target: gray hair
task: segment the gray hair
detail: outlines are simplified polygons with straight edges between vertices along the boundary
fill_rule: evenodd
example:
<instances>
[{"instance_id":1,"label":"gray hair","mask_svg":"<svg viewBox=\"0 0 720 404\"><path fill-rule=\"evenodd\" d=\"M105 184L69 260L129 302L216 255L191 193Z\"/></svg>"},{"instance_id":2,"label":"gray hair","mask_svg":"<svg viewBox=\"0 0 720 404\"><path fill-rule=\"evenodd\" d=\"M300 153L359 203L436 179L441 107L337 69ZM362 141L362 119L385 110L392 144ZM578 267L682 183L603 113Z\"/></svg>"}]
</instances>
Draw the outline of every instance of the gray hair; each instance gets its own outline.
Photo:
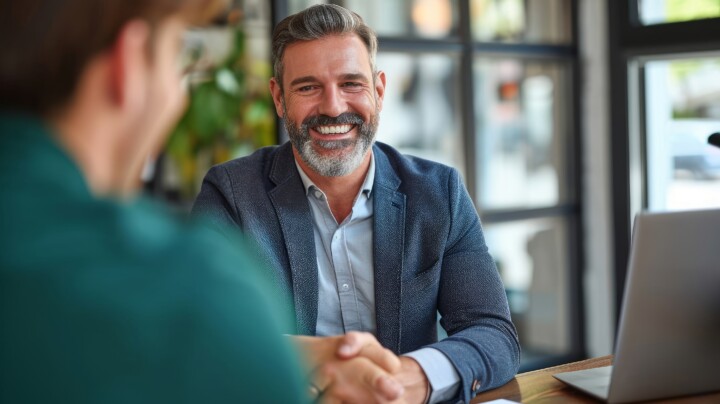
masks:
<instances>
[{"instance_id":1,"label":"gray hair","mask_svg":"<svg viewBox=\"0 0 720 404\"><path fill-rule=\"evenodd\" d=\"M338 5L330 4L320 4L308 8L298 13L289 16L282 20L274 29L272 43L272 54L271 58L273 69L273 75L282 90L282 76L284 71L283 58L284 52L287 46L295 42L316 40L331 35L355 34L362 40L368 51L372 72L375 73L375 62L377 50L377 38L375 32L367 25L359 15Z\"/></svg>"}]
</instances>

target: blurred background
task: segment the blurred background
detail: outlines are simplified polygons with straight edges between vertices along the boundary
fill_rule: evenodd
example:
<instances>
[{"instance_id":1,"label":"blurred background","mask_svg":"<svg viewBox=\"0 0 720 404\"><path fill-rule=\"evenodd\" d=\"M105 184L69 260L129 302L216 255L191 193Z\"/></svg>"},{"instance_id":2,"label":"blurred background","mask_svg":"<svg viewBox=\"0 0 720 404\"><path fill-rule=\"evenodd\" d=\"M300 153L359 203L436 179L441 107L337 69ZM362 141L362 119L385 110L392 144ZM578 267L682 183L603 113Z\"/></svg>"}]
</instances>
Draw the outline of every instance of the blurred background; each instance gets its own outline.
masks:
<instances>
[{"instance_id":1,"label":"blurred background","mask_svg":"<svg viewBox=\"0 0 720 404\"><path fill-rule=\"evenodd\" d=\"M387 74L388 85L377 139L408 153L453 166L461 172L483 222L487 241L504 282L523 350L523 371L612 352L634 214L643 209L656 211L720 207L720 149L707 145L707 136L720 130L720 0L337 0L332 2L356 11L377 31L380 43L377 66ZM173 134L167 150L144 173L147 191L187 211L209 166L251 153L255 148L284 142L287 137L276 117L268 89L271 27L286 16L322 0L235 0L231 12L210 29L188 31L186 39L187 56L195 67L189 76L191 105Z\"/></svg>"}]
</instances>

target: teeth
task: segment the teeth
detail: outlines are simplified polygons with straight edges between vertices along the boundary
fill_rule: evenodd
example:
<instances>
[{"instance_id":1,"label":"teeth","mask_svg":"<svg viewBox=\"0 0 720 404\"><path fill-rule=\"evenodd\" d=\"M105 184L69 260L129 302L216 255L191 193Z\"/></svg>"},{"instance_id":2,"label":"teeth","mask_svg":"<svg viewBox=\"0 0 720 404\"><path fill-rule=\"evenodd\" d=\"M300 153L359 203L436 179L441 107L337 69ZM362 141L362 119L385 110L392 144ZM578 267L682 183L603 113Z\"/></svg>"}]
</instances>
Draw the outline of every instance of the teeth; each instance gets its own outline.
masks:
<instances>
[{"instance_id":1,"label":"teeth","mask_svg":"<svg viewBox=\"0 0 720 404\"><path fill-rule=\"evenodd\" d=\"M333 126L320 126L315 129L322 134L343 134L348 132L352 129L352 125L337 125Z\"/></svg>"}]
</instances>

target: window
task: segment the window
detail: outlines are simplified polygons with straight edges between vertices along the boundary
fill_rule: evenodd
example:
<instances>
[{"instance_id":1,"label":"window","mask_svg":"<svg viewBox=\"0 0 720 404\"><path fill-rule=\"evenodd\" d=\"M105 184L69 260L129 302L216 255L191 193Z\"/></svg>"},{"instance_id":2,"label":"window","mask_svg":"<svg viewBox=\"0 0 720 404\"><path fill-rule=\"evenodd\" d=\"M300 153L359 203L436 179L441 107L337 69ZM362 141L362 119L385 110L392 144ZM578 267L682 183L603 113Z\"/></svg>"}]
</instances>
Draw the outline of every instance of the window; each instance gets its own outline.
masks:
<instances>
[{"instance_id":1,"label":"window","mask_svg":"<svg viewBox=\"0 0 720 404\"><path fill-rule=\"evenodd\" d=\"M385 72L390 84L384 100L377 140L391 145L406 154L410 154L440 162L456 167L465 175L464 150L460 109L460 61L457 55L444 53L390 52L380 52L377 59L378 68Z\"/></svg>"},{"instance_id":2,"label":"window","mask_svg":"<svg viewBox=\"0 0 720 404\"><path fill-rule=\"evenodd\" d=\"M462 174L483 222L488 243L504 281L523 350L523 371L583 357L580 266L581 247L579 183L576 175L579 165L575 75L577 59L576 42L574 36L575 2L568 0L406 0L398 1L364 0L331 1L360 14L379 35L378 68L386 72L388 84L377 140L393 145L402 152L434 160L457 168ZM275 0L275 21L321 0Z\"/></svg>"},{"instance_id":3,"label":"window","mask_svg":"<svg viewBox=\"0 0 720 404\"><path fill-rule=\"evenodd\" d=\"M649 25L689 21L703 19L720 17L720 0L643 0L636 3L639 16L639 21L644 25Z\"/></svg>"},{"instance_id":4,"label":"window","mask_svg":"<svg viewBox=\"0 0 720 404\"><path fill-rule=\"evenodd\" d=\"M483 42L502 42L560 44L572 44L572 29L568 11L568 0L536 0L532 1L516 0L471 0L471 26L473 39Z\"/></svg>"},{"instance_id":5,"label":"window","mask_svg":"<svg viewBox=\"0 0 720 404\"><path fill-rule=\"evenodd\" d=\"M568 202L570 195L567 173L568 163L565 148L570 141L568 108L571 84L570 66L566 62L511 58L488 58L478 54L474 61L476 136L479 166L477 204L484 210L513 209L552 206Z\"/></svg>"},{"instance_id":6,"label":"window","mask_svg":"<svg viewBox=\"0 0 720 404\"><path fill-rule=\"evenodd\" d=\"M707 143L709 135L720 130L720 58L701 58L699 59L655 60L644 63L646 142L645 146L647 181L647 208L654 211L711 208L720 208L720 149Z\"/></svg>"},{"instance_id":7,"label":"window","mask_svg":"<svg viewBox=\"0 0 720 404\"><path fill-rule=\"evenodd\" d=\"M571 322L567 320L571 318L570 271L568 235L569 224L562 216L537 219L497 222L484 226L487 241L498 264L498 268L503 278L510 305L523 349L523 360L527 363L538 361L547 361L548 357L566 355L573 350Z\"/></svg>"},{"instance_id":8,"label":"window","mask_svg":"<svg viewBox=\"0 0 720 404\"><path fill-rule=\"evenodd\" d=\"M718 153L706 145L708 135L720 130L719 104L720 100L716 82L720 76L720 6L718 1L624 0L608 2L610 29L612 142L613 170L615 276L616 310L621 307L630 242L632 219L641 210L670 210L720 206L717 197L718 181L714 173Z\"/></svg>"}]
</instances>

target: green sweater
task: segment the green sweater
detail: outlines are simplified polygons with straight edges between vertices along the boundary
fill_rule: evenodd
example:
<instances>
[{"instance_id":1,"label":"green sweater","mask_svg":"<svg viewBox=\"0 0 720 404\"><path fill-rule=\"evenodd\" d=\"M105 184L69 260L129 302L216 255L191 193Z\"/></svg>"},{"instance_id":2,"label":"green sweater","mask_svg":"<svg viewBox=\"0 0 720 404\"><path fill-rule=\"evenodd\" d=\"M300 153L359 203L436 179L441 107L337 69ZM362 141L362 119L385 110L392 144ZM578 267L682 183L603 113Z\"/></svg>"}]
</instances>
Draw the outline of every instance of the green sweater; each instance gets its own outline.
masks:
<instances>
[{"instance_id":1,"label":"green sweater","mask_svg":"<svg viewBox=\"0 0 720 404\"><path fill-rule=\"evenodd\" d=\"M183 221L148 200L141 199L128 203L93 197L79 169L37 119L0 112L0 402L134 403L229 402L242 403L303 402L304 385L297 357L280 335L287 325L285 312L266 295L258 262L239 240L230 241L211 231Z\"/></svg>"}]
</instances>

